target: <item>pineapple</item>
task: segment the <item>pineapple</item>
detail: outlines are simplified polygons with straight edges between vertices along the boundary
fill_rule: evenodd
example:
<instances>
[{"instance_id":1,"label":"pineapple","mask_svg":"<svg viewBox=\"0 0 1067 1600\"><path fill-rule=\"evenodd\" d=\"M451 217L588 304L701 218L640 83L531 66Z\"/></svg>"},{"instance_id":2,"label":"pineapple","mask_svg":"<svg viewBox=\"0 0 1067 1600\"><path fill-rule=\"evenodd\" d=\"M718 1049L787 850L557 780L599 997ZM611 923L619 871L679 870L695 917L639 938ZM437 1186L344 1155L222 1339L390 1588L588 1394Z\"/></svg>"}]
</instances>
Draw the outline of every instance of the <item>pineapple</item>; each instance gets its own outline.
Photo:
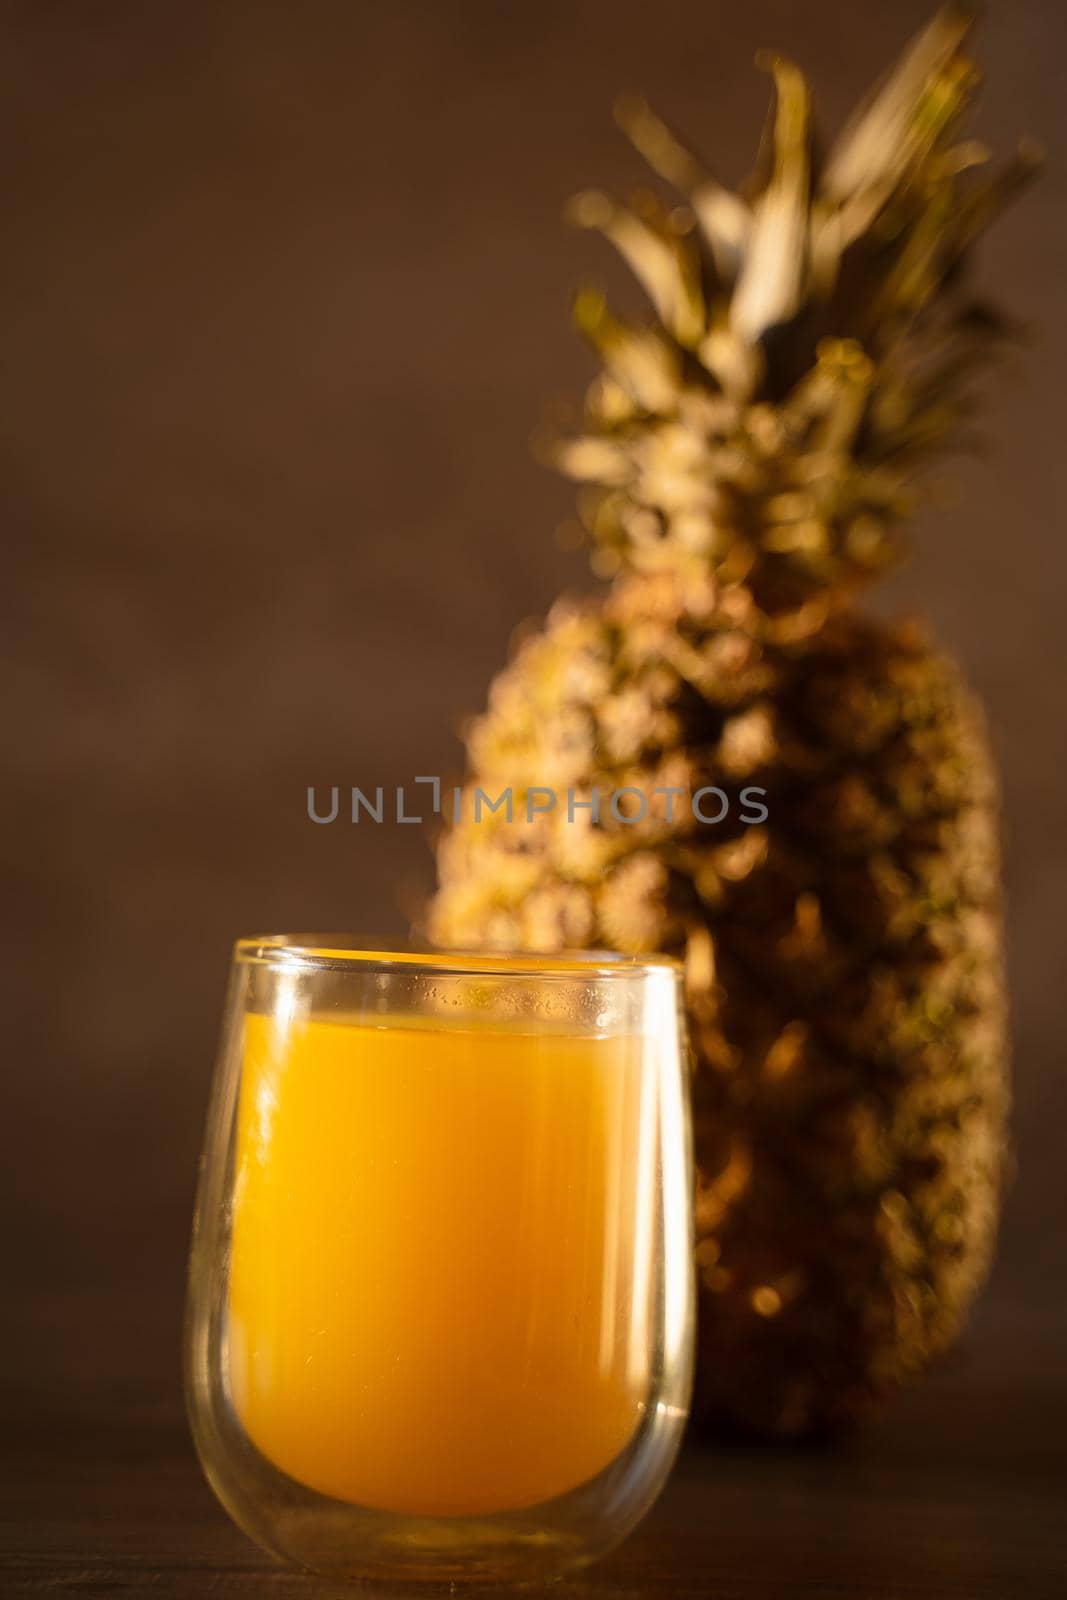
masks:
<instances>
[{"instance_id":1,"label":"pineapple","mask_svg":"<svg viewBox=\"0 0 1067 1600\"><path fill-rule=\"evenodd\" d=\"M693 1058L699 1341L696 1414L712 1424L785 1435L838 1428L876 1405L950 1348L990 1262L1006 1148L1007 1085L995 778L979 708L954 665L915 626L887 625L862 607L864 587L899 556L917 471L957 433L970 412L972 378L1012 331L1002 317L967 293L964 265L975 237L1038 164L1028 145L993 179L975 175L987 152L956 131L977 75L962 49L969 19L952 7L937 14L819 158L806 80L788 60L766 57L776 90L760 174L742 196L725 189L643 102L621 105L620 122L661 183L624 206L597 192L576 198L573 219L606 235L641 282L653 314L635 325L615 317L597 291L578 295L575 320L601 359L578 432L552 447L557 465L581 484L580 510L606 592L558 603L540 631L521 640L469 734L470 774L458 817L442 838L430 930L440 944L548 951L568 947L675 953L683 959ZM474 791L507 788L515 807L475 814ZM558 805L524 803L533 788L556 790ZM730 805L692 801L714 787Z\"/></svg>"}]
</instances>

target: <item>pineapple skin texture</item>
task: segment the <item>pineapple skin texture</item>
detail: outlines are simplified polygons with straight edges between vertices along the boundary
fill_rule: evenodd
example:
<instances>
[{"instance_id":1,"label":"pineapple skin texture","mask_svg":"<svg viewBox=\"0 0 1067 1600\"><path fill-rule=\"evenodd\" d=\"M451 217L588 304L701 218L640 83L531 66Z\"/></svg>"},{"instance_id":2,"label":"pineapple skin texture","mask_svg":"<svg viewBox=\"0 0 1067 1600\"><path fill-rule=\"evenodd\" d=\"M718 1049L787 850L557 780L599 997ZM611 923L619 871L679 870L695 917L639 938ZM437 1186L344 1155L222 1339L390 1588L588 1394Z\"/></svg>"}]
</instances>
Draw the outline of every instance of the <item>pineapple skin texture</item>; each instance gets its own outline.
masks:
<instances>
[{"instance_id":1,"label":"pineapple skin texture","mask_svg":"<svg viewBox=\"0 0 1067 1600\"><path fill-rule=\"evenodd\" d=\"M692 1048L699 1304L698 1416L721 1425L784 1435L839 1428L869 1410L951 1348L991 1259L1006 1152L1007 1068L995 780L980 711L951 663L916 632L866 616L856 596L901 555L922 471L968 428L974 379L1014 337L1013 323L974 294L968 268L974 242L1041 165L1030 140L989 176L984 147L958 133L980 75L964 49L972 16L951 2L934 15L826 147L816 136L812 94L802 70L781 55L762 56L776 89L756 172L736 193L642 100L621 103L617 119L660 185L622 203L595 189L574 198L571 220L602 235L631 269L652 310L639 322L617 317L596 289L577 295L574 320L600 359L578 426L547 453L580 487L578 512L609 590L598 600L563 602L515 652L468 738L471 778L461 819L442 840L430 932L445 945L545 950L598 946L683 957ZM736 802L719 825L698 821L684 798L707 786L765 789L766 824ZM601 821L562 805L526 821L525 788L601 792ZM606 797L626 787L650 797L640 821L613 816ZM474 788L513 791L514 814L474 812Z\"/></svg>"},{"instance_id":2,"label":"pineapple skin texture","mask_svg":"<svg viewBox=\"0 0 1067 1600\"><path fill-rule=\"evenodd\" d=\"M991 1259L1006 1155L1007 1085L996 784L980 711L953 664L911 627L889 627L846 604L797 642L761 638L759 616L744 585L664 574L626 575L597 600L562 600L494 682L487 711L468 731L471 772L459 821L441 839L430 932L444 946L545 951L595 946L683 957L692 1054L699 1332L695 1417L718 1428L787 1436L838 1429L871 1410L951 1348ZM696 822L686 799L652 795L657 786L693 792L704 785L765 788L766 824L744 824L736 799L721 824ZM628 825L611 816L606 796L627 785L651 797L646 818ZM525 789L540 784L562 793L555 811L525 820ZM494 795L511 785L515 811L472 815L475 787ZM581 809L568 822L564 789L586 799L595 785L602 792L599 824Z\"/></svg>"}]
</instances>

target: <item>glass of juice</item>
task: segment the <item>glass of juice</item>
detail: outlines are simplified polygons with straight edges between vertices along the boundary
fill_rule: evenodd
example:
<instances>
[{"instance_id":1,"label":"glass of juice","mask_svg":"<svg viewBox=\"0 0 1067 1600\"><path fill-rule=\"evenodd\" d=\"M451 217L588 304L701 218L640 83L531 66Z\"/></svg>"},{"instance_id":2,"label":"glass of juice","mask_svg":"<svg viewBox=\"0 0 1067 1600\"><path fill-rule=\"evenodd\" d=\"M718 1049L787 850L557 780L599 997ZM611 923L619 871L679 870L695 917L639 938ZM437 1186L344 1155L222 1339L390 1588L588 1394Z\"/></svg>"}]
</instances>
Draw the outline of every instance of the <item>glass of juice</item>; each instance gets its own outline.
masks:
<instances>
[{"instance_id":1,"label":"glass of juice","mask_svg":"<svg viewBox=\"0 0 1067 1600\"><path fill-rule=\"evenodd\" d=\"M622 1539L656 1499L677 1451L690 1396L692 1357L691 1173L679 972L673 962L609 956L417 955L366 950L336 937L258 937L237 942L193 1228L186 1337L187 1398L195 1441L209 1482L236 1522L270 1552L321 1573L398 1585L538 1581L594 1559Z\"/></svg>"}]
</instances>

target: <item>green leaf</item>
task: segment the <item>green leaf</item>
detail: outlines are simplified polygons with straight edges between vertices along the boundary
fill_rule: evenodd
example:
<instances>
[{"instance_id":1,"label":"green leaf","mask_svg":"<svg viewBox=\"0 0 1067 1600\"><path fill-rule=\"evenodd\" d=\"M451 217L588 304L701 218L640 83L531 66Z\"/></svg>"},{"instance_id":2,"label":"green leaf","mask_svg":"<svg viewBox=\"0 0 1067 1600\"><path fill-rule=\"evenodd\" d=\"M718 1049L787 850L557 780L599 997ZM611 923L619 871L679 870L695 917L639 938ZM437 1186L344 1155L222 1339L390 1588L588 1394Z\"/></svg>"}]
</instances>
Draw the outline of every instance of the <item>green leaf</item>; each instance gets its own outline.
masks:
<instances>
[{"instance_id":1,"label":"green leaf","mask_svg":"<svg viewBox=\"0 0 1067 1600\"><path fill-rule=\"evenodd\" d=\"M931 80L942 73L958 49L973 20L971 13L951 4L940 11L910 45L895 68L852 115L829 154L822 173L821 194L839 205L858 192L882 181L887 172L899 171L902 150L907 148Z\"/></svg>"},{"instance_id":2,"label":"green leaf","mask_svg":"<svg viewBox=\"0 0 1067 1600\"><path fill-rule=\"evenodd\" d=\"M752 217L750 208L743 199L716 181L641 98L626 98L616 104L616 118L620 126L654 171L687 197L711 252L716 271L722 281L729 283L736 278L750 234Z\"/></svg>"},{"instance_id":3,"label":"green leaf","mask_svg":"<svg viewBox=\"0 0 1067 1600\"><path fill-rule=\"evenodd\" d=\"M574 198L568 212L575 224L600 231L615 246L646 291L662 323L680 344L688 347L696 344L704 331L704 301L699 279L699 264L690 241L660 231L600 191L585 191Z\"/></svg>"},{"instance_id":4,"label":"green leaf","mask_svg":"<svg viewBox=\"0 0 1067 1600\"><path fill-rule=\"evenodd\" d=\"M775 125L775 165L769 184L757 202L750 244L730 306L730 324L733 332L753 344L771 327L790 318L800 305L805 277L809 218L810 144L810 94L804 77L793 64L778 56L761 60L774 74L777 94Z\"/></svg>"}]
</instances>

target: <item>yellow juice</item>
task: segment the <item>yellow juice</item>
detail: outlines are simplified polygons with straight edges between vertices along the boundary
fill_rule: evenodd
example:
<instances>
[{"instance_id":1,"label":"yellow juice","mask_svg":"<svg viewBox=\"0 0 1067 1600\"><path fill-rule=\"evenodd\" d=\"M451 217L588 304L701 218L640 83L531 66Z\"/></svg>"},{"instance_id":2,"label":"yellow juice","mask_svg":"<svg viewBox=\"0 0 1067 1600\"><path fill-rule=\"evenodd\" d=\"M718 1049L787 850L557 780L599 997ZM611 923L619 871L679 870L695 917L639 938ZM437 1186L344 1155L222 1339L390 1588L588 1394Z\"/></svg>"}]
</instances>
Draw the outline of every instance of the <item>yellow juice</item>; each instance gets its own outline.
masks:
<instances>
[{"instance_id":1,"label":"yellow juice","mask_svg":"<svg viewBox=\"0 0 1067 1600\"><path fill-rule=\"evenodd\" d=\"M419 1020L382 1027L345 1020L280 1023L247 1016L237 1139L229 1309L229 1382L238 1415L256 1447L287 1475L324 1494L377 1509L410 1514L477 1515L534 1505L577 1487L607 1467L635 1434L650 1382L647 1295L654 1242L646 1214L655 1185L655 1097L639 1040Z\"/></svg>"}]
</instances>

